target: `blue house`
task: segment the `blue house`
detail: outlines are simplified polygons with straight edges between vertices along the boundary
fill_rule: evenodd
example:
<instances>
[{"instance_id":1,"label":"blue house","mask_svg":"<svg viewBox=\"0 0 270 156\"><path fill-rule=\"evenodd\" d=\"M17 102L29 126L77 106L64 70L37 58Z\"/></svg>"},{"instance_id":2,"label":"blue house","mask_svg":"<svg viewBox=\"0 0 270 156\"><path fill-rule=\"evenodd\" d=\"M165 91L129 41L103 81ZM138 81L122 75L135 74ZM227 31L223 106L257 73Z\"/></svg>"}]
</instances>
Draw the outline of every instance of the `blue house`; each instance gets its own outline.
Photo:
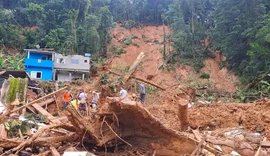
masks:
<instances>
[{"instance_id":1,"label":"blue house","mask_svg":"<svg viewBox=\"0 0 270 156\"><path fill-rule=\"evenodd\" d=\"M31 77L31 78L43 80L53 80L53 73L54 61L55 52L49 50L41 49L25 49L25 50L27 53L25 60L25 67L28 73Z\"/></svg>"}]
</instances>

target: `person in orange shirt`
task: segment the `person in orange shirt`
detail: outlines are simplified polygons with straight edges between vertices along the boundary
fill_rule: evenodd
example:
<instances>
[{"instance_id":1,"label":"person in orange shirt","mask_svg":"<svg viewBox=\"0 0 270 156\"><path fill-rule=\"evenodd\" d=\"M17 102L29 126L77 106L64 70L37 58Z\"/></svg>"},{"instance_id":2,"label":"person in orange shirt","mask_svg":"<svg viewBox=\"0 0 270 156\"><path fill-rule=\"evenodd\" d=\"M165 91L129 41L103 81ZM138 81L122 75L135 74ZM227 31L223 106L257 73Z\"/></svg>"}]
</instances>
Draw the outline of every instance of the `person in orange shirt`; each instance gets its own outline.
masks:
<instances>
[{"instance_id":1,"label":"person in orange shirt","mask_svg":"<svg viewBox=\"0 0 270 156\"><path fill-rule=\"evenodd\" d=\"M63 99L64 97L63 102L64 100L64 109L66 109L67 105L68 107L69 101L70 99L68 98L72 97L70 93L69 93L67 89L66 88L64 95Z\"/></svg>"}]
</instances>

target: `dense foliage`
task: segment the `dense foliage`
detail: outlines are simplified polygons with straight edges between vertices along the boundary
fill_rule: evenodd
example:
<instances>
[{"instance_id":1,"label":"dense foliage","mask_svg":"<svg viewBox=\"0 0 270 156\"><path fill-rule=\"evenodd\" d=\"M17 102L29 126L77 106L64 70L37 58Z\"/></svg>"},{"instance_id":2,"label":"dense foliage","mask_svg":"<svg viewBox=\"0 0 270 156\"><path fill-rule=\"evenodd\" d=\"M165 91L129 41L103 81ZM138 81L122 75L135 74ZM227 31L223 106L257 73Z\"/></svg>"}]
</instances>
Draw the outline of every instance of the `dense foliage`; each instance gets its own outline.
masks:
<instances>
[{"instance_id":1,"label":"dense foliage","mask_svg":"<svg viewBox=\"0 0 270 156\"><path fill-rule=\"evenodd\" d=\"M2 49L15 48L19 50L26 48L34 48L37 44L43 47L53 48L62 53L67 54L83 54L86 52L106 57L107 53L106 46L110 39L108 32L115 22L121 23L125 28L137 27L141 25L155 25L168 24L175 32L167 36L167 40L174 44L174 50L176 55L180 56L182 62L186 62L192 64L199 70L202 66L202 62L205 58L214 56L207 48L203 47L201 41L207 37L211 38L209 47L214 50L221 50L227 57L228 65L244 78L247 83L263 74L270 72L270 13L270 0L11 0L2 0L0 3L0 43Z\"/></svg>"}]
</instances>

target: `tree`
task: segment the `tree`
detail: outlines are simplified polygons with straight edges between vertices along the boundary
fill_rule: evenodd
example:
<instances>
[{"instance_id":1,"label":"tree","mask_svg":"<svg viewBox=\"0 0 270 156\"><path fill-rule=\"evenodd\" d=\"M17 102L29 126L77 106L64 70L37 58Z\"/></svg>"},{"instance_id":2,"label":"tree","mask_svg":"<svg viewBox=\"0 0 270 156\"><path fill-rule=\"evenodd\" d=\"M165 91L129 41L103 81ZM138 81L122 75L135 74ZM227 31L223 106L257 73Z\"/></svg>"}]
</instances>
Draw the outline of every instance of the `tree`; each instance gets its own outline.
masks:
<instances>
[{"instance_id":1,"label":"tree","mask_svg":"<svg viewBox=\"0 0 270 156\"><path fill-rule=\"evenodd\" d=\"M100 51L104 57L107 57L107 45L110 37L109 33L109 29L112 25L112 19L111 12L110 12L108 7L107 6L105 7L100 8L99 15L100 20L100 24L97 30L98 30L98 31L100 35L100 43L102 46Z\"/></svg>"},{"instance_id":2,"label":"tree","mask_svg":"<svg viewBox=\"0 0 270 156\"><path fill-rule=\"evenodd\" d=\"M29 3L28 7L26 9L28 20L30 21L30 25L33 26L35 26L42 20L43 16L42 18L42 13L44 10L44 9L41 5L33 3Z\"/></svg>"}]
</instances>

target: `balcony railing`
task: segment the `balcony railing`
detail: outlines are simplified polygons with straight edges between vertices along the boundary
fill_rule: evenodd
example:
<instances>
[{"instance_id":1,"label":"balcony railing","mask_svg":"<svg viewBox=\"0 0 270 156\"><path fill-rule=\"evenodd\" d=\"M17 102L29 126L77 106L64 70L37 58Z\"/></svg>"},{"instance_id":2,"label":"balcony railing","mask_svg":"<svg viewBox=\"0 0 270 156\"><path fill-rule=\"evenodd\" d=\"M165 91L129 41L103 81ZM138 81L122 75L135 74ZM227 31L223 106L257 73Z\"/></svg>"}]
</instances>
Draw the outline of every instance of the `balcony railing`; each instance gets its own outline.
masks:
<instances>
[{"instance_id":1,"label":"balcony railing","mask_svg":"<svg viewBox=\"0 0 270 156\"><path fill-rule=\"evenodd\" d=\"M49 68L53 68L53 62L52 60L48 60L34 59L25 59L25 66L40 67Z\"/></svg>"}]
</instances>

